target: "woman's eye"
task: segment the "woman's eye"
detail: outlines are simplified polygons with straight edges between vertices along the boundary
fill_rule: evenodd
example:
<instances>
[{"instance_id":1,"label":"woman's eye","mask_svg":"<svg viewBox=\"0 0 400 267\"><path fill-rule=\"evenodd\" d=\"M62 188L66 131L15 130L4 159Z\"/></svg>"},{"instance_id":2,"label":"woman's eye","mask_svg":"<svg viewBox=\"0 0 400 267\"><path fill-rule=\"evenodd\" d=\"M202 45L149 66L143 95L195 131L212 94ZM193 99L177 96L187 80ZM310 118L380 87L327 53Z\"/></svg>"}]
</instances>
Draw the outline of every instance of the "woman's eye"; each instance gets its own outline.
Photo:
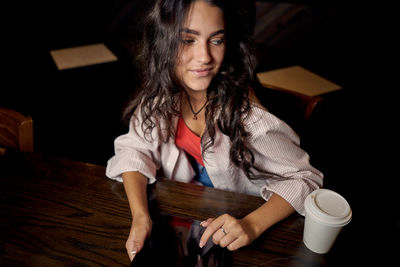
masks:
<instances>
[{"instance_id":1,"label":"woman's eye","mask_svg":"<svg viewBox=\"0 0 400 267\"><path fill-rule=\"evenodd\" d=\"M185 45L189 45L194 43L194 40L192 39L181 39L181 43L183 43Z\"/></svg>"},{"instance_id":2,"label":"woman's eye","mask_svg":"<svg viewBox=\"0 0 400 267\"><path fill-rule=\"evenodd\" d=\"M219 46L223 44L224 44L225 40L223 39L214 39L216 40L211 40L211 43L214 45Z\"/></svg>"}]
</instances>

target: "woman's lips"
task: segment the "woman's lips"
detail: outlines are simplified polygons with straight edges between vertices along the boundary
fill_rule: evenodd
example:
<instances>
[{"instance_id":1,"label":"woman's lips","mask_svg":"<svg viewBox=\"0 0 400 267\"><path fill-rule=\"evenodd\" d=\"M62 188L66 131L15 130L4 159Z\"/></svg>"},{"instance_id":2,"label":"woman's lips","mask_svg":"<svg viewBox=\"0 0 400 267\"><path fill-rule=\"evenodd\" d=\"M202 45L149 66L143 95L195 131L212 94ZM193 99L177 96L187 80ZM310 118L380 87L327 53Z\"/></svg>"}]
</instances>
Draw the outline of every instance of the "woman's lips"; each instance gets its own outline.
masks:
<instances>
[{"instance_id":1,"label":"woman's lips","mask_svg":"<svg viewBox=\"0 0 400 267\"><path fill-rule=\"evenodd\" d=\"M209 68L205 69L195 69L191 70L192 73L199 77L205 77L210 75L212 68Z\"/></svg>"}]
</instances>

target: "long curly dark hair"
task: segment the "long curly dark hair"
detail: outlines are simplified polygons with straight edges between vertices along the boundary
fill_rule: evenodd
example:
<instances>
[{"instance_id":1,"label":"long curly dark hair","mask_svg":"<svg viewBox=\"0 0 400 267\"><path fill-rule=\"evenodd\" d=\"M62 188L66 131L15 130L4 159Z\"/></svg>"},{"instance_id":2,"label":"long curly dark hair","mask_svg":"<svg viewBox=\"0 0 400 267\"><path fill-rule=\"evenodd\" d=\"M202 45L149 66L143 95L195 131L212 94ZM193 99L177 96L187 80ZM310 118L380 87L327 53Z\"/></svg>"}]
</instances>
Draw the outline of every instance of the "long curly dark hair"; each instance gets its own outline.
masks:
<instances>
[{"instance_id":1,"label":"long curly dark hair","mask_svg":"<svg viewBox=\"0 0 400 267\"><path fill-rule=\"evenodd\" d=\"M184 89L175 73L175 68L180 38L180 31L191 4L194 0L154 0L148 13L141 25L142 39L134 50L139 52L136 57L136 62L140 71L140 84L136 94L129 103L124 113L126 118L130 118L136 107L140 106L143 119L141 126L146 138L151 139L151 134L155 127L160 132L164 142L173 137L176 130L172 124L172 119L180 114L180 101ZM204 154L214 143L216 124L222 133L228 136L232 143L230 150L230 159L250 177L250 169L254 160L252 152L247 148L246 143L248 135L244 126L244 122L250 109L249 98L249 90L256 63L250 40L250 26L245 23L247 14L245 9L240 5L240 1L230 0L204 0L218 7L223 11L225 22L226 50L224 60L219 72L214 78L207 91L208 102L205 110L207 141L202 143ZM167 124L167 129L161 129L157 126L162 119Z\"/></svg>"}]
</instances>

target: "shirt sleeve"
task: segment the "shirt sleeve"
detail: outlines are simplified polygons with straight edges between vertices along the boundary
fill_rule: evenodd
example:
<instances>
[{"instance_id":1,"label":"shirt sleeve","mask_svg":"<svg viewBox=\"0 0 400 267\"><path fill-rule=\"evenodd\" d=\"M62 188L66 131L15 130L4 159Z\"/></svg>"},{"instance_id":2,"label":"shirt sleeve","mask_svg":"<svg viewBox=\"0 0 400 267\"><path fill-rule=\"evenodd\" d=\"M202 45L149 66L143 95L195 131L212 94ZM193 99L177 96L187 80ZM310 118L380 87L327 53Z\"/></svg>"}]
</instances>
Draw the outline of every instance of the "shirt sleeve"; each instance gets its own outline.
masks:
<instances>
[{"instance_id":1,"label":"shirt sleeve","mask_svg":"<svg viewBox=\"0 0 400 267\"><path fill-rule=\"evenodd\" d=\"M149 183L154 183L156 180L156 172L160 165L160 156L157 139L153 135L154 141L152 142L145 138L141 127L141 123L138 116L133 115L130 121L129 130L127 134L117 137L114 143L115 149L115 154L107 163L106 172L106 176L117 181L122 181L122 173L130 171L137 171L141 173L149 179Z\"/></svg>"},{"instance_id":2,"label":"shirt sleeve","mask_svg":"<svg viewBox=\"0 0 400 267\"><path fill-rule=\"evenodd\" d=\"M304 215L304 201L308 194L322 186L323 174L319 171L310 165L308 154L300 147L299 137L287 124L280 120L270 113L260 108L255 108L253 119L248 125L248 130L251 134L249 143L255 159L254 166L256 175L265 177L265 182L260 191L261 196L267 200L271 197L272 193L278 194L292 205L298 213Z\"/></svg>"}]
</instances>

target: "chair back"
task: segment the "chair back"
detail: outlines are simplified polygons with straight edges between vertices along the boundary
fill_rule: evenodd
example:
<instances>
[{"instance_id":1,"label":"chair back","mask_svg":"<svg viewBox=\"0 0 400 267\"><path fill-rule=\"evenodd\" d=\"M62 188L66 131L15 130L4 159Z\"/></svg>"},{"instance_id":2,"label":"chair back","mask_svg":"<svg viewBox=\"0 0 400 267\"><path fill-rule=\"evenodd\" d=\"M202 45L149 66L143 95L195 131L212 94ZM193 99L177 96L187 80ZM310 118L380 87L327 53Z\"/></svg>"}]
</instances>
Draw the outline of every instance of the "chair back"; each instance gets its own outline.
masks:
<instances>
[{"instance_id":1,"label":"chair back","mask_svg":"<svg viewBox=\"0 0 400 267\"><path fill-rule=\"evenodd\" d=\"M0 108L0 146L7 147L15 148L21 151L26 152L33 152L33 119L29 116L25 116L17 111L5 108Z\"/></svg>"},{"instance_id":2,"label":"chair back","mask_svg":"<svg viewBox=\"0 0 400 267\"><path fill-rule=\"evenodd\" d=\"M323 102L323 97L317 96L312 97L290 91L273 88L268 88L264 86L256 79L253 84L254 91L261 104L265 107L272 113L290 125L298 134L302 135L308 126L308 125Z\"/></svg>"}]
</instances>

